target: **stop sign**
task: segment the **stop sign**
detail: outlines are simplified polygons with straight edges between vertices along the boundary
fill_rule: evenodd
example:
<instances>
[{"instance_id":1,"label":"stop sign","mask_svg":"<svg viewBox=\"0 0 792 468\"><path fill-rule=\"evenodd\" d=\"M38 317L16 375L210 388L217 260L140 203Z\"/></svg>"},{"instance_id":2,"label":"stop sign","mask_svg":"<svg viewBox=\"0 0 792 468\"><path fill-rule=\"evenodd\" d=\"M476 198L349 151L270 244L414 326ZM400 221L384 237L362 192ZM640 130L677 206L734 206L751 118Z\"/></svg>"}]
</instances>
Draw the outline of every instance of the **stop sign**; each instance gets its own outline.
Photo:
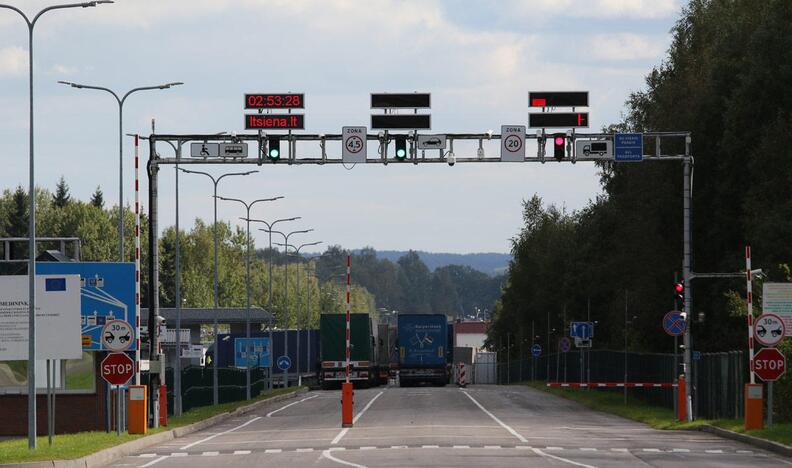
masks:
<instances>
[{"instance_id":1,"label":"stop sign","mask_svg":"<svg viewBox=\"0 0 792 468\"><path fill-rule=\"evenodd\" d=\"M764 381L776 381L785 373L785 356L775 348L762 348L754 357L754 371L758 377Z\"/></svg>"},{"instance_id":2,"label":"stop sign","mask_svg":"<svg viewBox=\"0 0 792 468\"><path fill-rule=\"evenodd\" d=\"M101 375L104 380L113 385L124 385L132 378L135 372L135 364L133 360L124 353L111 353L102 360L100 365Z\"/></svg>"}]
</instances>

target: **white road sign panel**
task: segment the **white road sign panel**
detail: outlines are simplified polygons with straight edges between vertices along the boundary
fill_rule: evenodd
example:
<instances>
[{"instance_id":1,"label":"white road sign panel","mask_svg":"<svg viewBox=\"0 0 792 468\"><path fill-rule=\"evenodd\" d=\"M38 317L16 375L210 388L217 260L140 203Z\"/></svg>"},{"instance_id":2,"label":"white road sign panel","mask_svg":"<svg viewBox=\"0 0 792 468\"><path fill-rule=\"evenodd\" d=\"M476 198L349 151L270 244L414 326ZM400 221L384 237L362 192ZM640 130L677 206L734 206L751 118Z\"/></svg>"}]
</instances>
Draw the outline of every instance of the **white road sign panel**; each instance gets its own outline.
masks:
<instances>
[{"instance_id":1,"label":"white road sign panel","mask_svg":"<svg viewBox=\"0 0 792 468\"><path fill-rule=\"evenodd\" d=\"M363 126L346 126L342 128L342 160L346 163L363 163L366 161L367 147L367 127Z\"/></svg>"},{"instance_id":2,"label":"white road sign panel","mask_svg":"<svg viewBox=\"0 0 792 468\"><path fill-rule=\"evenodd\" d=\"M101 332L101 342L104 349L115 352L119 352L127 350L134 343L135 335L133 327L125 321L121 320L111 320L106 323Z\"/></svg>"},{"instance_id":3,"label":"white road sign panel","mask_svg":"<svg viewBox=\"0 0 792 468\"><path fill-rule=\"evenodd\" d=\"M781 317L784 322L786 332L786 336L792 336L792 283L771 283L765 282L763 285L763 294L762 301L764 314L772 313Z\"/></svg>"},{"instance_id":4,"label":"white road sign panel","mask_svg":"<svg viewBox=\"0 0 792 468\"><path fill-rule=\"evenodd\" d=\"M501 127L501 161L508 162L523 162L525 158L526 127L523 125L505 125Z\"/></svg>"},{"instance_id":5,"label":"white road sign panel","mask_svg":"<svg viewBox=\"0 0 792 468\"><path fill-rule=\"evenodd\" d=\"M586 158L609 159L613 159L612 141L608 140L575 140L575 153L577 159Z\"/></svg>"},{"instance_id":6,"label":"white road sign panel","mask_svg":"<svg viewBox=\"0 0 792 468\"><path fill-rule=\"evenodd\" d=\"M79 359L82 355L82 349L80 333L80 313L81 303L79 275L36 275L36 359ZM0 361L13 360L28 360L29 311L28 306L28 276L24 275L0 276Z\"/></svg>"},{"instance_id":7,"label":"white road sign panel","mask_svg":"<svg viewBox=\"0 0 792 468\"><path fill-rule=\"evenodd\" d=\"M219 153L219 143L191 143L191 157L205 158L209 158L218 157Z\"/></svg>"},{"instance_id":8,"label":"white road sign panel","mask_svg":"<svg viewBox=\"0 0 792 468\"><path fill-rule=\"evenodd\" d=\"M248 158L248 144L244 142L240 142L238 143L220 143L218 151L221 158Z\"/></svg>"},{"instance_id":9,"label":"white road sign panel","mask_svg":"<svg viewBox=\"0 0 792 468\"><path fill-rule=\"evenodd\" d=\"M759 343L765 346L773 347L780 343L785 338L785 326L781 317L775 314L763 314L754 321L754 336Z\"/></svg>"},{"instance_id":10,"label":"white road sign panel","mask_svg":"<svg viewBox=\"0 0 792 468\"><path fill-rule=\"evenodd\" d=\"M418 135L417 140L416 146L418 150L446 149L447 144L447 140L446 135Z\"/></svg>"}]
</instances>

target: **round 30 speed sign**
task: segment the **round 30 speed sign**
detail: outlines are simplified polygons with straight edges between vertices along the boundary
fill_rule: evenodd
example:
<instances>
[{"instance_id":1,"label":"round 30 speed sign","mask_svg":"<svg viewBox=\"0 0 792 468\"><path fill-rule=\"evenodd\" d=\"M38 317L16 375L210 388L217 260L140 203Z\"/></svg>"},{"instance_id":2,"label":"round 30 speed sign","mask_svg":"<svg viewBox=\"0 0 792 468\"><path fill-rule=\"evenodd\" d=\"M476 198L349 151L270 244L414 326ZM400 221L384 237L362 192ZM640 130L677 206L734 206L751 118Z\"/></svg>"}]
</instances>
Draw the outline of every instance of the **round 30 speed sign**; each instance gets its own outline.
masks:
<instances>
[{"instance_id":1,"label":"round 30 speed sign","mask_svg":"<svg viewBox=\"0 0 792 468\"><path fill-rule=\"evenodd\" d=\"M132 327L128 322L121 320L111 320L106 323L102 330L100 340L104 349L117 352L125 351L131 346L135 337L134 331Z\"/></svg>"},{"instance_id":2,"label":"round 30 speed sign","mask_svg":"<svg viewBox=\"0 0 792 468\"><path fill-rule=\"evenodd\" d=\"M754 336L759 343L765 346L774 347L784 339L786 331L783 320L777 314L764 314L757 318L754 324Z\"/></svg>"}]
</instances>

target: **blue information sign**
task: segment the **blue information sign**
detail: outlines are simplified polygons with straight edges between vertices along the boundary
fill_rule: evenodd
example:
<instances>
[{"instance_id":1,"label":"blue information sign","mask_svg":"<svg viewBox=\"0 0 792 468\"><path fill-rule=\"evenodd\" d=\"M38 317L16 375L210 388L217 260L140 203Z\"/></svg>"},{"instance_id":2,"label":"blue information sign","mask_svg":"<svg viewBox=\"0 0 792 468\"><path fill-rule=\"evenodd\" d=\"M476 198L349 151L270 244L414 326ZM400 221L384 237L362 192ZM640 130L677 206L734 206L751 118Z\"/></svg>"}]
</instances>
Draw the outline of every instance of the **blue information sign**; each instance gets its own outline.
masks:
<instances>
[{"instance_id":1,"label":"blue information sign","mask_svg":"<svg viewBox=\"0 0 792 468\"><path fill-rule=\"evenodd\" d=\"M677 336L681 335L685 332L686 326L686 320L682 317L682 313L678 311L673 311L666 313L663 319L663 327L666 332L667 333L672 336Z\"/></svg>"},{"instance_id":2,"label":"blue information sign","mask_svg":"<svg viewBox=\"0 0 792 468\"><path fill-rule=\"evenodd\" d=\"M614 135L614 160L618 162L623 162L642 161L643 157L643 133L618 133Z\"/></svg>"},{"instance_id":3,"label":"blue information sign","mask_svg":"<svg viewBox=\"0 0 792 468\"><path fill-rule=\"evenodd\" d=\"M252 367L270 367L269 339L265 337L256 337L248 339L244 338L234 338L234 363L235 367L243 368Z\"/></svg>"},{"instance_id":4,"label":"blue information sign","mask_svg":"<svg viewBox=\"0 0 792 468\"><path fill-rule=\"evenodd\" d=\"M291 360L288 356L284 355L278 357L276 362L279 369L283 371L287 371L291 366Z\"/></svg>"},{"instance_id":5,"label":"blue information sign","mask_svg":"<svg viewBox=\"0 0 792 468\"><path fill-rule=\"evenodd\" d=\"M564 337L560 340L559 345L559 347L560 351L565 353L569 351L571 348L571 341L568 337Z\"/></svg>"},{"instance_id":6,"label":"blue information sign","mask_svg":"<svg viewBox=\"0 0 792 468\"><path fill-rule=\"evenodd\" d=\"M593 322L570 322L570 336L586 340L593 338L594 334L594 326Z\"/></svg>"},{"instance_id":7,"label":"blue information sign","mask_svg":"<svg viewBox=\"0 0 792 468\"><path fill-rule=\"evenodd\" d=\"M135 276L135 263L87 262L36 262L36 274L46 275L59 274L79 274L81 279L81 337L84 351L97 351L104 350L101 343L101 330L109 320L124 320L136 331ZM127 350L135 350L137 343L136 337L132 337L132 344Z\"/></svg>"},{"instance_id":8,"label":"blue information sign","mask_svg":"<svg viewBox=\"0 0 792 468\"><path fill-rule=\"evenodd\" d=\"M531 349L532 354L534 357L538 357L540 355L542 350L541 345L537 344L534 344Z\"/></svg>"}]
</instances>

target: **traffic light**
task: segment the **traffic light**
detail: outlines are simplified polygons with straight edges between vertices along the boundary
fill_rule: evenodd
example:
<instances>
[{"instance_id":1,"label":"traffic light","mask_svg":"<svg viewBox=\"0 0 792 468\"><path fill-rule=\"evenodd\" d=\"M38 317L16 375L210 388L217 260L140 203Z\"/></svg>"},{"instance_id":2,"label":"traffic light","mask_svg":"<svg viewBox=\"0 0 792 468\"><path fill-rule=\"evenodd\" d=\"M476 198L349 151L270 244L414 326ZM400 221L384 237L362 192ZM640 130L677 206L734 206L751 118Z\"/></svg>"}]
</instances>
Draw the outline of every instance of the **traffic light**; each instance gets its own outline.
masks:
<instances>
[{"instance_id":1,"label":"traffic light","mask_svg":"<svg viewBox=\"0 0 792 468\"><path fill-rule=\"evenodd\" d=\"M397 160L402 161L407 157L407 137L404 135L398 135L394 137L395 141L395 156Z\"/></svg>"},{"instance_id":2,"label":"traffic light","mask_svg":"<svg viewBox=\"0 0 792 468\"><path fill-rule=\"evenodd\" d=\"M674 295L677 306L677 309L682 310L684 309L685 299L685 288L683 282L676 282L674 285Z\"/></svg>"},{"instance_id":3,"label":"traffic light","mask_svg":"<svg viewBox=\"0 0 792 468\"><path fill-rule=\"evenodd\" d=\"M268 139L267 156L270 160L277 161L280 157L280 137L270 136Z\"/></svg>"},{"instance_id":4,"label":"traffic light","mask_svg":"<svg viewBox=\"0 0 792 468\"><path fill-rule=\"evenodd\" d=\"M566 136L564 133L555 133L553 137L554 158L559 161L563 160L565 156Z\"/></svg>"}]
</instances>

